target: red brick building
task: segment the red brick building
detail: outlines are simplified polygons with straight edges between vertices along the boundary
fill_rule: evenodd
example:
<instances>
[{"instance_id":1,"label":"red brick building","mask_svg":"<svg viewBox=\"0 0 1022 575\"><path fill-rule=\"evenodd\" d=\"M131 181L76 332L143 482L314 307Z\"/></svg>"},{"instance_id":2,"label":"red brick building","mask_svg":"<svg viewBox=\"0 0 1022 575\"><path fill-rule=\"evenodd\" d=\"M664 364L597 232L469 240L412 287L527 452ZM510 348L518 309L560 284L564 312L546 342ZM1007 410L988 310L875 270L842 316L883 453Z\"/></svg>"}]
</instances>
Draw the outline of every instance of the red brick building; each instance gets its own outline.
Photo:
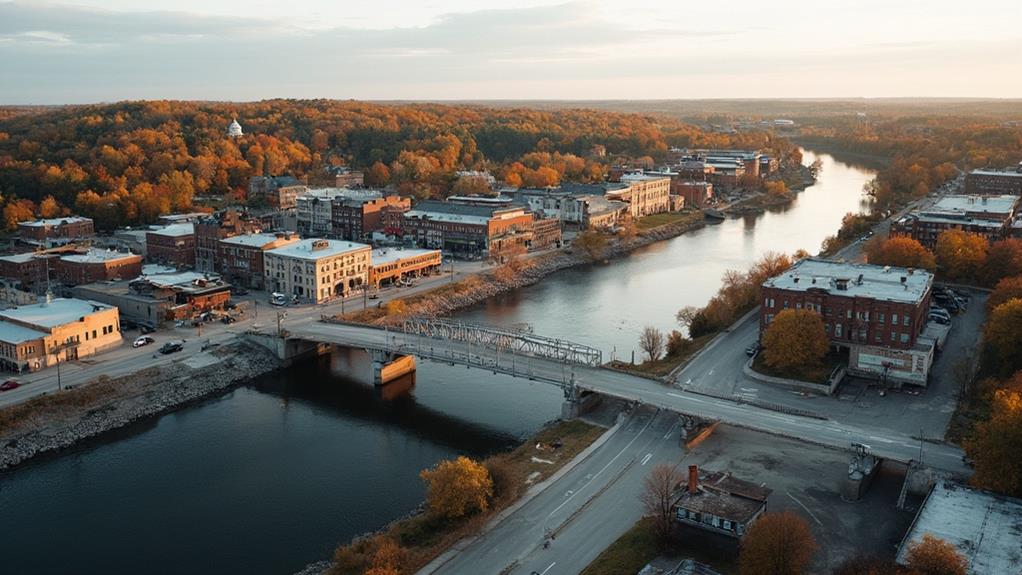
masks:
<instances>
[{"instance_id":1,"label":"red brick building","mask_svg":"<svg viewBox=\"0 0 1022 575\"><path fill-rule=\"evenodd\" d=\"M891 224L891 235L911 237L929 249L933 250L940 234L945 231L955 229L981 235L991 242L1002 239L1010 235L1019 203L1019 196L1013 195L983 196L949 195L942 198L931 208L911 212Z\"/></svg>"},{"instance_id":2,"label":"red brick building","mask_svg":"<svg viewBox=\"0 0 1022 575\"><path fill-rule=\"evenodd\" d=\"M332 235L340 239L352 241L364 241L372 232L383 231L386 226L384 222L384 210L393 213L401 214L411 209L411 198L394 195L378 197L359 196L351 197L340 195L331 200Z\"/></svg>"},{"instance_id":3,"label":"red brick building","mask_svg":"<svg viewBox=\"0 0 1022 575\"><path fill-rule=\"evenodd\" d=\"M18 222L18 229L22 240L46 247L65 244L77 241L94 238L95 233L93 219L77 216L22 222Z\"/></svg>"},{"instance_id":4,"label":"red brick building","mask_svg":"<svg viewBox=\"0 0 1022 575\"><path fill-rule=\"evenodd\" d=\"M83 252L63 255L56 259L56 279L66 286L73 286L100 281L127 280L139 277L142 272L142 257L135 254L97 249L89 249Z\"/></svg>"},{"instance_id":5,"label":"red brick building","mask_svg":"<svg viewBox=\"0 0 1022 575\"><path fill-rule=\"evenodd\" d=\"M524 252L532 240L532 224L534 216L523 207L511 206L470 205L430 200L420 202L411 210L405 213L402 224L402 231L405 237L413 237L420 246L448 251L461 257L497 257L501 254L519 250Z\"/></svg>"},{"instance_id":6,"label":"red brick building","mask_svg":"<svg viewBox=\"0 0 1022 575\"><path fill-rule=\"evenodd\" d=\"M682 181L673 186L672 194L680 196L684 198L686 206L703 207L713 198L713 187L712 183L703 181Z\"/></svg>"},{"instance_id":7,"label":"red brick building","mask_svg":"<svg viewBox=\"0 0 1022 575\"><path fill-rule=\"evenodd\" d=\"M221 213L211 214L196 221L194 225L196 248L196 256L195 267L196 271L215 273L220 272L220 240L243 234L260 233L264 227L261 220L250 218L236 210L229 209Z\"/></svg>"},{"instance_id":8,"label":"red brick building","mask_svg":"<svg viewBox=\"0 0 1022 575\"><path fill-rule=\"evenodd\" d=\"M1008 170L998 170L986 169L974 170L967 174L965 180L965 194L994 195L1009 194L1022 196L1022 162L1016 169Z\"/></svg>"},{"instance_id":9,"label":"red brick building","mask_svg":"<svg viewBox=\"0 0 1022 575\"><path fill-rule=\"evenodd\" d=\"M265 252L274 249L299 241L297 234L268 234L258 233L238 235L220 240L219 245L218 268L225 279L234 284L255 289L264 289Z\"/></svg>"},{"instance_id":10,"label":"red brick building","mask_svg":"<svg viewBox=\"0 0 1022 575\"><path fill-rule=\"evenodd\" d=\"M56 255L43 255L31 253L26 253L0 256L0 277L4 278L7 283L22 290L40 293L45 291L48 280L54 270Z\"/></svg>"},{"instance_id":11,"label":"red brick building","mask_svg":"<svg viewBox=\"0 0 1022 575\"><path fill-rule=\"evenodd\" d=\"M799 261L789 270L763 283L759 320L762 334L780 311L788 309L809 309L821 314L832 346L849 350L849 373L877 377L890 381L925 386L936 342L924 335L928 316L933 277L928 271L835 262L810 258Z\"/></svg>"},{"instance_id":12,"label":"red brick building","mask_svg":"<svg viewBox=\"0 0 1022 575\"><path fill-rule=\"evenodd\" d=\"M148 231L146 235L147 249L147 257L151 262L174 266L180 269L193 269L196 261L196 240L194 224L187 223L170 225L160 229Z\"/></svg>"}]
</instances>

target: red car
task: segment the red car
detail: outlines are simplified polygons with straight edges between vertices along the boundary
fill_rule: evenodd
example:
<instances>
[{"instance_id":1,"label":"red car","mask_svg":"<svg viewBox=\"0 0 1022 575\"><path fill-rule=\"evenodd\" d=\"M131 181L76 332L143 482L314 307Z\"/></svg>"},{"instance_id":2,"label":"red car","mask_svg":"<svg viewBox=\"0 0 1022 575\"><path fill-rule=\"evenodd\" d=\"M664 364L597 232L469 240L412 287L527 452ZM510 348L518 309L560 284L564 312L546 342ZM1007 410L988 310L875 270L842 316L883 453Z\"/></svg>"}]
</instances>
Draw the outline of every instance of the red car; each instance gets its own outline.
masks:
<instances>
[{"instance_id":1,"label":"red car","mask_svg":"<svg viewBox=\"0 0 1022 575\"><path fill-rule=\"evenodd\" d=\"M18 388L21 384L17 382L12 380L8 380L1 384L0 385L0 391L5 391L12 390Z\"/></svg>"}]
</instances>

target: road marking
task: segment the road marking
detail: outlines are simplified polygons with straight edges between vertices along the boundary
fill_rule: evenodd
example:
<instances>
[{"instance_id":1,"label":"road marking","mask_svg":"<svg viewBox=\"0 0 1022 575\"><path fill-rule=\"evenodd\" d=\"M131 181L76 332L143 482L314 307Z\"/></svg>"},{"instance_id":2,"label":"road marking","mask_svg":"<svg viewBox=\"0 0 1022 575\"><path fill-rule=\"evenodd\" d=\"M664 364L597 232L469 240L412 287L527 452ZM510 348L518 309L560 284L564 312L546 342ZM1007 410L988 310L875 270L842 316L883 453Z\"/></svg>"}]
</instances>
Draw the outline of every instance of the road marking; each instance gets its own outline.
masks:
<instances>
[{"instance_id":1,"label":"road marking","mask_svg":"<svg viewBox=\"0 0 1022 575\"><path fill-rule=\"evenodd\" d=\"M687 380L686 378L685 384L691 384L692 380L692 378L688 378Z\"/></svg>"},{"instance_id":2,"label":"road marking","mask_svg":"<svg viewBox=\"0 0 1022 575\"><path fill-rule=\"evenodd\" d=\"M542 575L547 575L545 574L556 565L556 562L553 562L545 569L539 574Z\"/></svg>"},{"instance_id":3,"label":"road marking","mask_svg":"<svg viewBox=\"0 0 1022 575\"><path fill-rule=\"evenodd\" d=\"M785 491L787 495L807 512L812 518L815 521L821 526L823 525L822 523L810 509L800 501L796 498L789 492Z\"/></svg>"},{"instance_id":4,"label":"road marking","mask_svg":"<svg viewBox=\"0 0 1022 575\"><path fill-rule=\"evenodd\" d=\"M641 466L644 466L651 458L652 457L652 453L647 453L641 461Z\"/></svg>"},{"instance_id":5,"label":"road marking","mask_svg":"<svg viewBox=\"0 0 1022 575\"><path fill-rule=\"evenodd\" d=\"M712 370L709 370L708 375L713 375L714 371L714 369L710 369Z\"/></svg>"},{"instance_id":6,"label":"road marking","mask_svg":"<svg viewBox=\"0 0 1022 575\"><path fill-rule=\"evenodd\" d=\"M678 398L683 399L697 403L705 403L705 401L701 399L677 394L668 391L666 395Z\"/></svg>"}]
</instances>

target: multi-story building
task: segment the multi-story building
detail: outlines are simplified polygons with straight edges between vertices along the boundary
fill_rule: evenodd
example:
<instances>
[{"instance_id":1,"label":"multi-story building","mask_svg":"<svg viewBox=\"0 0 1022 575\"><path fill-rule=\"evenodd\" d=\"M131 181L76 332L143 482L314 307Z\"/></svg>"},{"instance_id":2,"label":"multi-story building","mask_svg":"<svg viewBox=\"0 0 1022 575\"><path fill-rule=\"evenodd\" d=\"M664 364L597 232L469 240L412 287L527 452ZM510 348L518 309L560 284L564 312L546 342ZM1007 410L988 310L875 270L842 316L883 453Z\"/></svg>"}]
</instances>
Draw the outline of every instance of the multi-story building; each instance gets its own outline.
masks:
<instances>
[{"instance_id":1,"label":"multi-story building","mask_svg":"<svg viewBox=\"0 0 1022 575\"><path fill-rule=\"evenodd\" d=\"M72 286L101 281L109 281L125 279L134 279L141 275L143 258L136 254L91 248L78 253L70 253L61 255L56 259L55 272L56 279L65 286Z\"/></svg>"},{"instance_id":2,"label":"multi-story building","mask_svg":"<svg viewBox=\"0 0 1022 575\"><path fill-rule=\"evenodd\" d=\"M746 175L746 165L741 159L729 158L707 157L705 160L705 165L713 169L705 178L716 186L726 189L734 188L740 184Z\"/></svg>"},{"instance_id":3,"label":"multi-story building","mask_svg":"<svg viewBox=\"0 0 1022 575\"><path fill-rule=\"evenodd\" d=\"M780 311L788 309L809 309L821 314L831 345L849 350L849 373L878 378L895 383L926 384L936 344L934 339L924 335L927 321L934 275L926 271L859 264L851 264L810 258L801 260L785 272L766 281L763 285L759 320L762 334Z\"/></svg>"},{"instance_id":4,"label":"multi-story building","mask_svg":"<svg viewBox=\"0 0 1022 575\"><path fill-rule=\"evenodd\" d=\"M191 269L195 266L196 256L196 245L195 226L191 223L182 223L148 231L146 235L147 253L147 258L150 262L174 266L179 269Z\"/></svg>"},{"instance_id":5,"label":"multi-story building","mask_svg":"<svg viewBox=\"0 0 1022 575\"><path fill-rule=\"evenodd\" d=\"M362 187L364 184L364 172L359 170L353 170L347 167L338 166L329 168L330 173L333 175L335 180L334 185L339 188L351 188Z\"/></svg>"},{"instance_id":6,"label":"multi-story building","mask_svg":"<svg viewBox=\"0 0 1022 575\"><path fill-rule=\"evenodd\" d=\"M334 229L334 207L341 208L347 203L354 204L382 199L383 195L381 191L341 188L323 188L311 190L297 199L296 204L297 232L306 237L334 237L338 235ZM337 218L340 224L348 228L356 226L353 220L353 210L339 212ZM357 227L364 225L359 221Z\"/></svg>"},{"instance_id":7,"label":"multi-story building","mask_svg":"<svg viewBox=\"0 0 1022 575\"><path fill-rule=\"evenodd\" d=\"M553 247L560 247L562 240L562 222L556 218L537 218L533 220L532 227L533 234L529 249L532 250L541 250Z\"/></svg>"},{"instance_id":8,"label":"multi-story building","mask_svg":"<svg viewBox=\"0 0 1022 575\"><path fill-rule=\"evenodd\" d=\"M1010 235L1021 197L1014 195L984 196L950 195L942 198L930 208L911 212L892 223L891 234L911 237L929 249L933 249L940 234L945 231L955 229L981 235L991 241L997 241Z\"/></svg>"},{"instance_id":9,"label":"multi-story building","mask_svg":"<svg viewBox=\"0 0 1022 575\"><path fill-rule=\"evenodd\" d=\"M335 196L331 201L332 236L351 241L367 241L373 232L383 231L385 227L383 217L384 209L402 213L411 209L411 202L410 198L393 195L387 195L367 193L357 194L350 190L346 191L350 193Z\"/></svg>"},{"instance_id":10,"label":"multi-story building","mask_svg":"<svg viewBox=\"0 0 1022 575\"><path fill-rule=\"evenodd\" d=\"M225 279L233 284L256 289L263 289L265 282L265 255L267 251L295 243L299 241L298 235L287 233L272 234L255 233L232 236L219 241L218 269Z\"/></svg>"},{"instance_id":11,"label":"multi-story building","mask_svg":"<svg viewBox=\"0 0 1022 575\"><path fill-rule=\"evenodd\" d=\"M709 203L713 197L713 184L705 181L682 181L677 184L672 191L672 194L683 197L686 206L703 207Z\"/></svg>"},{"instance_id":12,"label":"multi-story building","mask_svg":"<svg viewBox=\"0 0 1022 575\"><path fill-rule=\"evenodd\" d=\"M100 282L75 286L71 291L77 297L103 302L117 308L122 318L132 322L156 328L165 322L190 319L204 312L224 309L230 300L230 285L217 276L193 271L184 272L151 274L128 281Z\"/></svg>"},{"instance_id":13,"label":"multi-story building","mask_svg":"<svg viewBox=\"0 0 1022 575\"><path fill-rule=\"evenodd\" d=\"M70 217L45 219L32 221L18 222L18 228L21 239L28 243L48 247L92 239L95 235L93 219L77 216L68 216Z\"/></svg>"},{"instance_id":14,"label":"multi-story building","mask_svg":"<svg viewBox=\"0 0 1022 575\"><path fill-rule=\"evenodd\" d=\"M1022 196L1022 161L1016 169L1006 170L978 169L968 173L965 178L965 193L979 195L998 195L1007 194Z\"/></svg>"},{"instance_id":15,"label":"multi-story building","mask_svg":"<svg viewBox=\"0 0 1022 575\"><path fill-rule=\"evenodd\" d=\"M610 199L605 194L628 189L624 183L606 183L604 184L564 184L558 188L522 188L514 192L514 202L527 207L541 219L557 219L568 227L582 229L604 229L614 227L625 214L629 213L629 204L623 201Z\"/></svg>"},{"instance_id":16,"label":"multi-story building","mask_svg":"<svg viewBox=\"0 0 1022 575\"><path fill-rule=\"evenodd\" d=\"M691 153L696 157L702 158L711 163L729 160L741 162L743 168L743 175L747 174L754 177L760 177L760 171L762 155L758 151L729 149L705 149L703 150L695 150Z\"/></svg>"},{"instance_id":17,"label":"multi-story building","mask_svg":"<svg viewBox=\"0 0 1022 575\"><path fill-rule=\"evenodd\" d=\"M220 240L243 234L260 233L263 228L263 222L259 219L252 218L233 209L229 209L223 212L207 215L194 223L196 250L195 270L200 272L213 273L220 273Z\"/></svg>"},{"instance_id":18,"label":"multi-story building","mask_svg":"<svg viewBox=\"0 0 1022 575\"><path fill-rule=\"evenodd\" d=\"M255 206L263 205L280 210L287 210L295 208L296 198L307 192L309 188L292 176L271 176L265 177L258 176L250 178L248 197L250 203Z\"/></svg>"},{"instance_id":19,"label":"multi-story building","mask_svg":"<svg viewBox=\"0 0 1022 575\"><path fill-rule=\"evenodd\" d=\"M527 250L532 238L532 223L534 215L521 206L499 206L473 205L428 200L417 203L412 210L405 212L402 227L405 238L412 238L420 246L448 251L459 257L485 257L500 258L505 253Z\"/></svg>"},{"instance_id":20,"label":"multi-story building","mask_svg":"<svg viewBox=\"0 0 1022 575\"><path fill-rule=\"evenodd\" d=\"M119 316L117 308L94 301L60 298L0 311L0 365L4 369L17 372L32 371L54 365L58 362L69 361L90 356L122 344L122 338L119 329Z\"/></svg>"},{"instance_id":21,"label":"multi-story building","mask_svg":"<svg viewBox=\"0 0 1022 575\"><path fill-rule=\"evenodd\" d=\"M31 253L0 256L0 277L4 278L8 284L24 291L39 293L45 292L51 279L55 266L54 261L57 256Z\"/></svg>"},{"instance_id":22,"label":"multi-story building","mask_svg":"<svg viewBox=\"0 0 1022 575\"><path fill-rule=\"evenodd\" d=\"M606 193L609 200L619 200L628 203L630 215L635 219L654 214L669 212L671 208L670 198L671 184L671 177L649 175L638 173L626 174L621 177L621 183L627 185L626 189Z\"/></svg>"},{"instance_id":23,"label":"multi-story building","mask_svg":"<svg viewBox=\"0 0 1022 575\"><path fill-rule=\"evenodd\" d=\"M762 177L766 177L778 171L780 167L779 159L764 155L760 157L759 164L759 175Z\"/></svg>"},{"instance_id":24,"label":"multi-story building","mask_svg":"<svg viewBox=\"0 0 1022 575\"><path fill-rule=\"evenodd\" d=\"M384 248L372 252L369 274L369 284L377 289L381 286L400 282L409 278L413 278L440 272L442 263L442 256L440 250L420 249L404 249Z\"/></svg>"},{"instance_id":25,"label":"multi-story building","mask_svg":"<svg viewBox=\"0 0 1022 575\"><path fill-rule=\"evenodd\" d=\"M307 239L264 252L264 272L266 289L295 296L303 300L318 303L349 294L367 284L371 257L371 247L365 244L329 239Z\"/></svg>"}]
</instances>

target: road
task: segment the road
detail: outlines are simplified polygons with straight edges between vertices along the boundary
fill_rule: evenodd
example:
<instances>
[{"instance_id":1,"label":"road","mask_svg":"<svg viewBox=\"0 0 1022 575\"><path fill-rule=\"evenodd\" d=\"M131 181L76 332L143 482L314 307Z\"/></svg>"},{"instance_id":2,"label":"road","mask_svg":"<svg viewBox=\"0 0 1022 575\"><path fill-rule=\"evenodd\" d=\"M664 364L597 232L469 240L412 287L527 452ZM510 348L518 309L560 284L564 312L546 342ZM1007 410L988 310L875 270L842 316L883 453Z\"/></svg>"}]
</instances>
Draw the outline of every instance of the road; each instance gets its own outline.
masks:
<instances>
[{"instance_id":1,"label":"road","mask_svg":"<svg viewBox=\"0 0 1022 575\"><path fill-rule=\"evenodd\" d=\"M519 377L543 380L554 383L567 383L573 376L578 388L637 403L658 407L674 412L718 420L725 423L841 449L847 449L853 442L869 444L876 455L903 462L918 459L920 451L920 441L905 433L876 426L865 427L832 419L819 419L794 415L726 399L701 394L690 389L665 385L655 381L598 367L568 366L559 362L538 357L524 358L477 348L468 349L465 343L388 332L381 328L355 325L313 322L290 328L292 337L352 347L390 348L411 355L427 353L461 363L469 353L473 364L482 368L517 373ZM740 363L730 362L730 356L745 348L718 343L679 373L677 378L682 382L699 379L729 380ZM963 453L959 448L943 444L928 444L923 447L927 465L963 476L970 472L962 460Z\"/></svg>"},{"instance_id":2,"label":"road","mask_svg":"<svg viewBox=\"0 0 1022 575\"><path fill-rule=\"evenodd\" d=\"M445 574L513 573L527 575L534 572L549 575L578 573L606 547L627 530L644 513L636 498L649 471L658 463L678 464L683 455L680 439L680 423L677 414L649 409L638 409L631 413L604 445L493 528L433 572ZM555 535L548 548L542 545L548 532Z\"/></svg>"}]
</instances>

